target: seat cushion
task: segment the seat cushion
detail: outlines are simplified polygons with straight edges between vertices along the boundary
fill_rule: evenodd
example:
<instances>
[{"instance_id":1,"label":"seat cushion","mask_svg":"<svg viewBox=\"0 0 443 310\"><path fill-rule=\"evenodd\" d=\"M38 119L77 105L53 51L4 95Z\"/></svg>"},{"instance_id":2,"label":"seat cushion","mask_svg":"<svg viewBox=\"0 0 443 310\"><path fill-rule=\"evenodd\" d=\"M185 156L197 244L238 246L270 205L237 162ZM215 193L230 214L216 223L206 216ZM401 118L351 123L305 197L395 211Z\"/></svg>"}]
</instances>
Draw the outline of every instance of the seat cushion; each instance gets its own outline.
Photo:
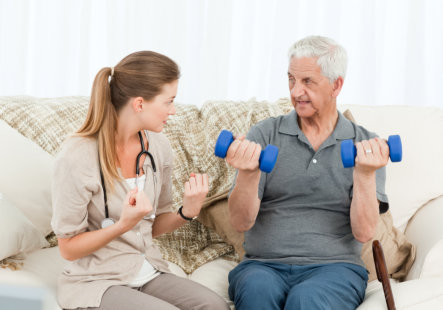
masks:
<instances>
[{"instance_id":1,"label":"seat cushion","mask_svg":"<svg viewBox=\"0 0 443 310\"><path fill-rule=\"evenodd\" d=\"M232 308L234 304L230 300L228 294L228 274L237 264L236 262L219 258L215 260L210 262L198 268L191 274L189 276L190 279L199 283L209 288L224 298Z\"/></svg>"},{"instance_id":2,"label":"seat cushion","mask_svg":"<svg viewBox=\"0 0 443 310\"><path fill-rule=\"evenodd\" d=\"M430 278L426 279L413 280L399 283L391 281L391 285L395 303L397 309L419 310L426 309L442 309L443 301L443 278ZM366 292L365 300L356 310L363 310L386 309L386 303L381 284L378 282L371 282L375 285L369 285Z\"/></svg>"},{"instance_id":3,"label":"seat cushion","mask_svg":"<svg viewBox=\"0 0 443 310\"><path fill-rule=\"evenodd\" d=\"M11 256L20 257L26 253L42 248L49 245L44 236L19 209L3 197L3 196L0 192L0 215L1 213L0 222L0 261Z\"/></svg>"}]
</instances>

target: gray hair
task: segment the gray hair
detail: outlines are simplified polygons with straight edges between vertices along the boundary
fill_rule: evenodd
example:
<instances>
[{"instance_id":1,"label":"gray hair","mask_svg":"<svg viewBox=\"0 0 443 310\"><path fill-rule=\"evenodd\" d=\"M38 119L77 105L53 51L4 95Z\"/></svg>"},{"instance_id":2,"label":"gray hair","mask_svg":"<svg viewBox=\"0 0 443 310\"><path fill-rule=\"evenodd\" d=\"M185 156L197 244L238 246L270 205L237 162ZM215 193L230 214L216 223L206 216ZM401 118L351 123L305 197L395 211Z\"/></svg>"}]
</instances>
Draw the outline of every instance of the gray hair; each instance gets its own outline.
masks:
<instances>
[{"instance_id":1,"label":"gray hair","mask_svg":"<svg viewBox=\"0 0 443 310\"><path fill-rule=\"evenodd\" d=\"M296 42L289 50L289 58L295 57L296 58L302 58L306 57L311 58L318 58L317 63L321 70L323 75L329 79L330 83L332 83L339 77L345 78L347 66L347 54L345 49L333 40L329 38L320 36L309 36Z\"/></svg>"}]
</instances>

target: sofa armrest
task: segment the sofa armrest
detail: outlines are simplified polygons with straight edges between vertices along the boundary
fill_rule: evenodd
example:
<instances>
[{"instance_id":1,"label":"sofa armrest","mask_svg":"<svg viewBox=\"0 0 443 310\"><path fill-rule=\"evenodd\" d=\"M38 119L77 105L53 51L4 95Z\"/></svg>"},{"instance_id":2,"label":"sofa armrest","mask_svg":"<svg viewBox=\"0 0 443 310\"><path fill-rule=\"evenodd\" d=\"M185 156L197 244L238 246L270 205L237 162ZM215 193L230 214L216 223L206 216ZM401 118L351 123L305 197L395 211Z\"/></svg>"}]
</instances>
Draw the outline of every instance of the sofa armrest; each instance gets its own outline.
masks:
<instances>
[{"instance_id":1,"label":"sofa armrest","mask_svg":"<svg viewBox=\"0 0 443 310\"><path fill-rule=\"evenodd\" d=\"M441 276L443 276L443 266L441 263L443 260L443 224L443 195L422 206L411 219L406 227L405 234L408 240L416 246L416 258L405 280Z\"/></svg>"}]
</instances>

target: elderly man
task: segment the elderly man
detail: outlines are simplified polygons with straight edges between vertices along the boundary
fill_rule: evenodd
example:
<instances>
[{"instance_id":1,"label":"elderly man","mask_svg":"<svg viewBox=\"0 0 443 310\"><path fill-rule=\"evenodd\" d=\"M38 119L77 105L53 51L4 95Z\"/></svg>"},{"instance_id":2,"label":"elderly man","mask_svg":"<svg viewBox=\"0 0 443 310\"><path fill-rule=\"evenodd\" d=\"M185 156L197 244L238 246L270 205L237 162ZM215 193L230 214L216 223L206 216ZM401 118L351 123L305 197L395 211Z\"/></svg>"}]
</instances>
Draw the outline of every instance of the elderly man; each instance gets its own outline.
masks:
<instances>
[{"instance_id":1,"label":"elderly man","mask_svg":"<svg viewBox=\"0 0 443 310\"><path fill-rule=\"evenodd\" d=\"M343 85L347 63L346 51L330 38L311 36L296 42L289 51L288 79L290 95L294 110L289 114L265 120L252 127L246 138L242 136L236 138L227 152L227 162L237 169L237 176L229 197L230 220L235 229L245 233L245 258L229 275L229 296L234 301L237 310L305 309L355 309L363 301L368 278L366 269L360 257L362 243L372 239L381 210L388 207L388 200L384 190L386 165L389 157L389 149L386 142L364 128L349 121L337 110L336 102ZM259 172L258 163L261 149L269 143L279 147L278 161L272 172L267 174ZM340 142L345 139L354 139L357 151L355 168L344 168L340 156Z\"/></svg>"}]
</instances>

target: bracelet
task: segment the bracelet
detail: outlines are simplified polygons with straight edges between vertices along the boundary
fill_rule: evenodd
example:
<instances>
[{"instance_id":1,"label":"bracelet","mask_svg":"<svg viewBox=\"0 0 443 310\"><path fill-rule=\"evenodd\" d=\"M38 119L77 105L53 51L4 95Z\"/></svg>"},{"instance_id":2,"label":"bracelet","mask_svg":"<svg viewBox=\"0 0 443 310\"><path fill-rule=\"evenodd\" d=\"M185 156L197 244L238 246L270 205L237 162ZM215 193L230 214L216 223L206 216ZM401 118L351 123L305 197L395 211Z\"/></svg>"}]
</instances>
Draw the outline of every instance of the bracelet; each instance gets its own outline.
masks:
<instances>
[{"instance_id":1,"label":"bracelet","mask_svg":"<svg viewBox=\"0 0 443 310\"><path fill-rule=\"evenodd\" d=\"M182 211L183 207L184 206L180 206L180 208L178 210L178 214L184 219L188 221L191 221L197 218L199 216L196 216L192 218L185 216Z\"/></svg>"}]
</instances>

